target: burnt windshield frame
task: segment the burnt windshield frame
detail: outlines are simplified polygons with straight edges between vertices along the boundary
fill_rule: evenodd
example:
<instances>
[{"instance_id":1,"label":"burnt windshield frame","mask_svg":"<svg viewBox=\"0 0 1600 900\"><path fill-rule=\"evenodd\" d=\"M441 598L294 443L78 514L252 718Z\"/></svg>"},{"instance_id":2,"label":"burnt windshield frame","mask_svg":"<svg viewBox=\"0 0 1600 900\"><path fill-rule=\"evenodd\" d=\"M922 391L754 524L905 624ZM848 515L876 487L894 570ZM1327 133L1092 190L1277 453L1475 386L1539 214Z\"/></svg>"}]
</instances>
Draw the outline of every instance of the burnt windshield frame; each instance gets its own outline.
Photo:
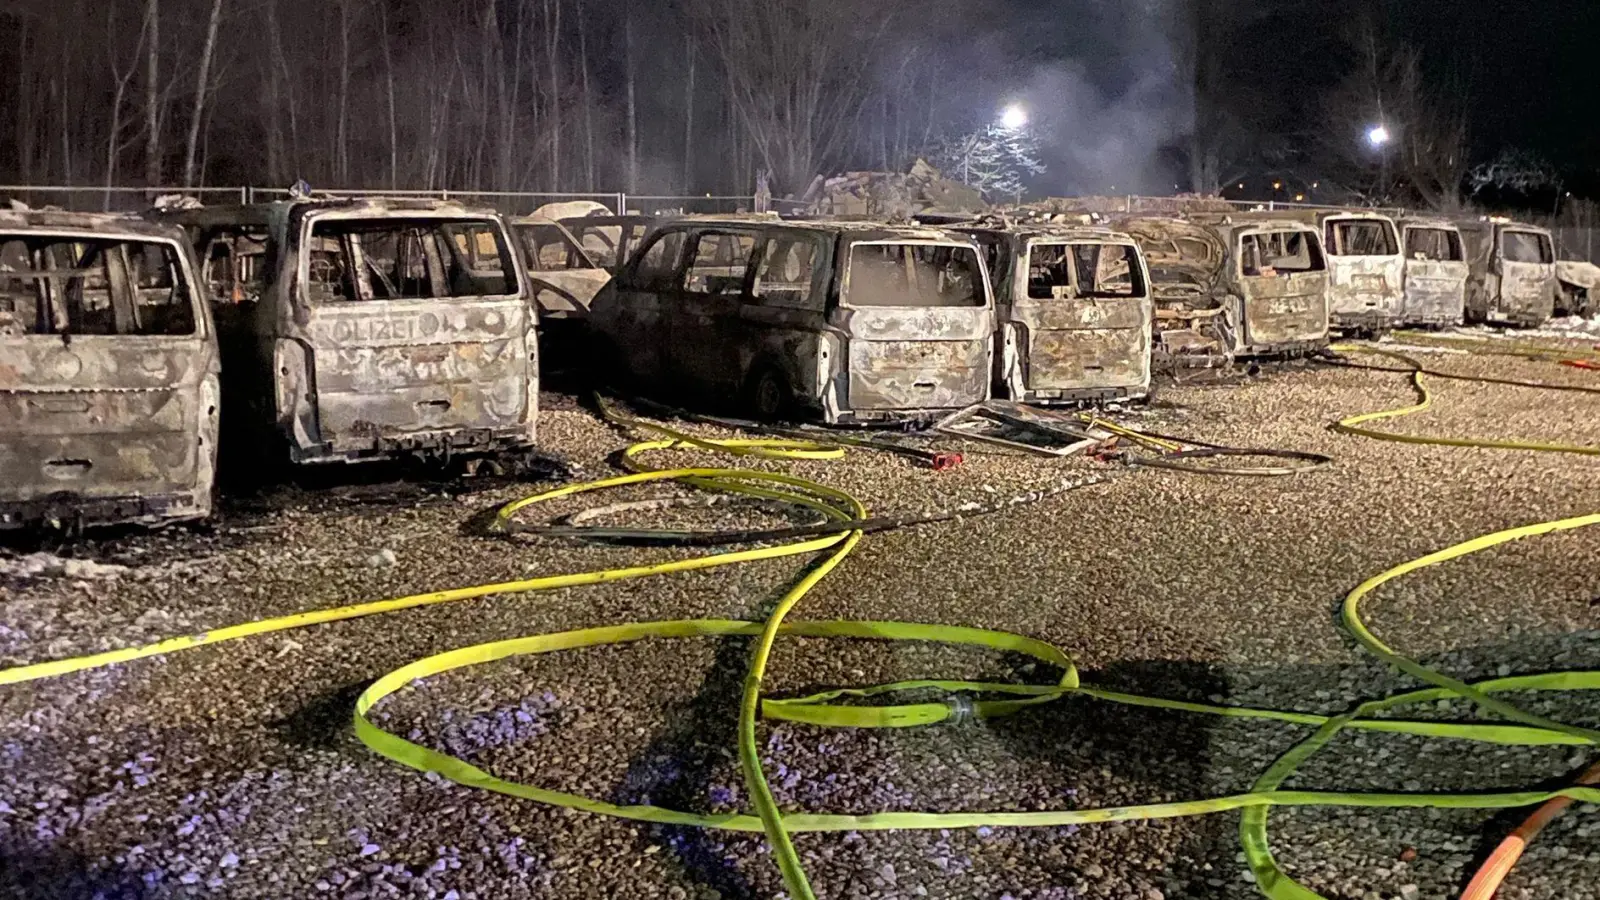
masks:
<instances>
[{"instance_id":1,"label":"burnt windshield frame","mask_svg":"<svg viewBox=\"0 0 1600 900\"><path fill-rule=\"evenodd\" d=\"M1054 288L1065 286L1070 288L1074 299L1092 299L1139 300L1149 296L1149 286L1140 262L1141 257L1136 244L1120 241L1103 241L1063 238L1036 240L1029 243L1025 263L1027 269L1026 288L1028 298L1034 300L1055 300ZM1128 289L1124 291L1085 290L1083 284L1083 267L1088 262L1081 253L1088 248L1095 248L1094 263L1098 269L1099 255L1108 247L1122 248L1128 267ZM1066 252L1061 254L1061 259L1070 262L1067 285L1054 284L1049 286L1049 293L1041 294L1036 290L1033 278L1035 251L1045 248L1066 248Z\"/></svg>"},{"instance_id":2,"label":"burnt windshield frame","mask_svg":"<svg viewBox=\"0 0 1600 900\"><path fill-rule=\"evenodd\" d=\"M1327 254L1337 257L1391 257L1400 255L1400 244L1394 223L1386 219L1361 216L1329 217L1325 222L1323 241ZM1374 228L1381 234L1382 246L1378 252L1358 252L1346 249L1349 232L1361 228Z\"/></svg>"},{"instance_id":3,"label":"burnt windshield frame","mask_svg":"<svg viewBox=\"0 0 1600 900\"><path fill-rule=\"evenodd\" d=\"M1308 228L1253 228L1239 233L1236 238L1238 259L1236 265L1237 277L1269 277L1321 273L1328 271L1327 255L1316 231ZM1246 263L1247 257L1246 242L1254 238L1259 245L1262 238L1280 237L1287 235L1295 235L1305 241L1309 266L1305 268L1284 268L1276 266L1260 266L1253 272L1247 270ZM1275 271L1269 276L1261 268L1271 268ZM1277 261L1287 257L1276 257Z\"/></svg>"},{"instance_id":4,"label":"burnt windshield frame","mask_svg":"<svg viewBox=\"0 0 1600 900\"><path fill-rule=\"evenodd\" d=\"M904 239L891 239L852 241L847 245L840 291L840 307L856 309L982 309L992 306L988 276L981 253L971 244L940 240L910 238ZM967 280L970 285L969 302L953 303L916 303L904 304L868 302L863 304L852 299L861 290L856 281L868 267L858 268L858 250L885 247L901 248L898 260L889 260L891 265L904 269L907 249L915 256L919 252L937 254L940 250L949 252L950 258L943 261L936 260L914 263L911 269L913 276L919 271L932 270L942 279L942 268L954 262L958 254L963 252L970 257Z\"/></svg>"},{"instance_id":5,"label":"burnt windshield frame","mask_svg":"<svg viewBox=\"0 0 1600 900\"><path fill-rule=\"evenodd\" d=\"M1554 263L1553 243L1549 234L1528 229L1506 228L1500 232L1499 253L1503 261L1516 264L1549 265ZM1513 258L1507 253L1508 245L1507 238L1513 235L1522 238L1532 238L1539 254L1539 259L1529 259Z\"/></svg>"},{"instance_id":6,"label":"burnt windshield frame","mask_svg":"<svg viewBox=\"0 0 1600 900\"><path fill-rule=\"evenodd\" d=\"M301 227L296 267L302 297L317 305L336 305L354 303L467 302L516 297L523 293L520 268L507 228L496 218L485 216L382 215L326 213L307 217ZM497 270L474 270L455 240L456 233L481 228L493 234L501 267ZM396 255L406 251L408 270L421 262L421 276L401 275L401 259L387 261L388 273L365 252L366 235L394 236ZM311 259L317 252L335 252L338 271L320 283L337 283L340 293L312 290ZM427 291L406 289L413 283L427 282ZM320 242L330 242L337 250L318 249Z\"/></svg>"},{"instance_id":7,"label":"burnt windshield frame","mask_svg":"<svg viewBox=\"0 0 1600 900\"><path fill-rule=\"evenodd\" d=\"M16 271L14 258L0 268L0 284L10 282L18 287L4 292L12 304L29 295L35 305L25 331L14 316L9 326L0 318L0 337L112 337L120 339L161 339L201 337L209 328L205 304L193 286L197 283L182 246L175 241L148 235L25 230L0 232L0 248L21 244L28 269ZM83 320L84 279L96 274L104 280L105 304L98 323L90 329ZM184 310L175 318L162 317L160 328L145 320L146 308L157 306L140 302L143 294L150 291L164 292L170 301L159 306ZM159 253L166 284L141 284L141 275L147 275L134 256L152 251Z\"/></svg>"},{"instance_id":8,"label":"burnt windshield frame","mask_svg":"<svg viewBox=\"0 0 1600 900\"><path fill-rule=\"evenodd\" d=\"M1441 226L1419 226L1409 226L1404 229L1405 257L1409 260L1437 262L1465 262L1465 249L1461 234L1457 230ZM1431 247L1416 247L1413 242L1414 236L1426 235ZM1446 247L1444 256L1435 255L1441 239Z\"/></svg>"}]
</instances>

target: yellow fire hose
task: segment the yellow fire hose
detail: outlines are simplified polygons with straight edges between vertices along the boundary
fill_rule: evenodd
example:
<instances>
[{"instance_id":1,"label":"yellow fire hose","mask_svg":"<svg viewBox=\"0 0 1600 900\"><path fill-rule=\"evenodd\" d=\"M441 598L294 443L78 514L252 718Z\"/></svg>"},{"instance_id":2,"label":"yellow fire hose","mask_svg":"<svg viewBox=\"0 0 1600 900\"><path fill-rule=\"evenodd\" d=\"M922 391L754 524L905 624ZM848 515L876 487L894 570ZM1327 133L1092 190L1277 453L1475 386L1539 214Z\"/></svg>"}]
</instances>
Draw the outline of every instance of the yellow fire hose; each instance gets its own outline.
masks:
<instances>
[{"instance_id":1,"label":"yellow fire hose","mask_svg":"<svg viewBox=\"0 0 1600 900\"><path fill-rule=\"evenodd\" d=\"M1344 599L1343 622L1369 652L1433 686L1364 704L1335 717L1178 701L1103 690L1083 685L1068 654L1044 642L1008 632L946 625L864 621L788 622L785 617L808 592L847 557L861 538L860 531L648 565L473 586L274 618L138 647L0 670L0 685L31 681L260 634L496 594L538 591L724 566L760 559L818 554L764 622L679 620L625 624L519 638L466 647L421 659L379 678L356 701L355 732L374 751L396 762L471 786L568 808L653 823L766 832L791 898L814 898L790 835L819 831L1051 826L1198 815L1242 809L1242 846L1263 893L1274 900L1318 898L1279 869L1267 845L1266 814L1272 806L1333 806L1498 809L1536 805L1558 798L1600 803L1600 788L1451 793L1307 791L1280 787L1301 764L1345 728L1508 745L1596 745L1600 733L1525 713L1495 696L1512 691L1567 691L1600 689L1600 671L1574 671L1509 677L1465 684L1396 653L1370 632L1360 618L1362 600L1390 580L1510 541L1600 524L1598 514L1514 528L1479 537L1392 568L1362 583ZM1317 728L1313 735L1280 758L1246 794L1122 807L1034 812L886 813L851 815L781 811L767 785L755 739L757 716L827 727L910 727L974 717L995 718L1074 694L1108 702L1219 716L1264 719ZM648 805L624 806L500 778L459 759L382 730L367 717L376 705L420 678L515 656L653 639L749 635L757 637L743 691L738 722L739 759L751 794L754 814L709 815ZM1017 684L948 680L922 680L836 690L790 700L763 697L762 686L772 648L779 636L942 642L1025 654L1062 671L1061 679L1051 684ZM638 458L647 452L691 447L742 456L783 459L839 457L841 450L821 444L782 440L705 440L606 412L615 422L664 434L664 439L635 444L624 453L631 474L552 490L509 504L498 512L502 523L543 502L635 484L668 481L808 507L840 522L865 520L866 507L848 493L796 476L744 468L649 469ZM1466 699L1509 721L1475 723L1376 718L1375 713L1451 698ZM952 701L879 706L836 702L880 698L929 689L945 692Z\"/></svg>"},{"instance_id":2,"label":"yellow fire hose","mask_svg":"<svg viewBox=\"0 0 1600 900\"><path fill-rule=\"evenodd\" d=\"M1500 440L1400 434L1362 427L1367 423L1394 419L1427 411L1433 407L1433 397L1426 384L1423 366L1416 360L1402 353L1357 345L1334 345L1331 349L1341 352L1367 353L1400 361L1409 367L1411 384L1417 397L1417 403L1407 406L1349 416L1338 421L1333 427L1339 432L1372 439L1404 443L1458 447L1515 450L1600 456L1600 447L1595 447L1517 440ZM1496 379L1479 379L1468 376L1450 376L1463 380L1495 383ZM1530 384L1525 387L1548 387ZM1547 386L1559 390L1562 386Z\"/></svg>"}]
</instances>

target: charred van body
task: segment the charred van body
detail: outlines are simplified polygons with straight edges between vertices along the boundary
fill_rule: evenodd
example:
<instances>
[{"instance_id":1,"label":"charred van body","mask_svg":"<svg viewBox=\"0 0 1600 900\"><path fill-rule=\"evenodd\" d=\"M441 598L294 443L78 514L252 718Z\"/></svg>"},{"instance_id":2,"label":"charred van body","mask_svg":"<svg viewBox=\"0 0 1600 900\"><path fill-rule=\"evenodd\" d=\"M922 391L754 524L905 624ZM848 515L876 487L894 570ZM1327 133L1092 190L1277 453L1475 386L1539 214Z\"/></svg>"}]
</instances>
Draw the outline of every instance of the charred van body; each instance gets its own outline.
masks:
<instances>
[{"instance_id":1,"label":"charred van body","mask_svg":"<svg viewBox=\"0 0 1600 900\"><path fill-rule=\"evenodd\" d=\"M535 317L526 274L504 222L496 214L430 201L309 200L242 206L192 209L160 214L187 229L201 257L202 281L210 293L223 351L229 440L245 441L298 464L415 456L440 458L531 446L535 437L538 380Z\"/></svg>"},{"instance_id":2,"label":"charred van body","mask_svg":"<svg viewBox=\"0 0 1600 900\"><path fill-rule=\"evenodd\" d=\"M608 377L646 382L708 397L736 397L757 416L815 418L831 424L880 422L933 417L989 398L994 314L987 273L977 247L967 237L939 229L842 222L783 221L771 216L678 219L655 230L592 305L590 321Z\"/></svg>"},{"instance_id":3,"label":"charred van body","mask_svg":"<svg viewBox=\"0 0 1600 900\"><path fill-rule=\"evenodd\" d=\"M1079 224L983 223L952 228L970 236L982 247L993 284L999 328L996 347L997 381L1012 400L1042 404L1129 399L1147 396L1150 388L1153 303L1145 261L1132 237L1112 230Z\"/></svg>"},{"instance_id":4,"label":"charred van body","mask_svg":"<svg viewBox=\"0 0 1600 900\"><path fill-rule=\"evenodd\" d=\"M1240 358L1280 358L1310 353L1328 345L1328 266L1316 228L1288 218L1237 213L1224 215L1168 216L1133 216L1118 221L1115 226L1135 238L1150 270L1154 303L1154 355L1163 363L1180 366L1208 365Z\"/></svg>"},{"instance_id":5,"label":"charred van body","mask_svg":"<svg viewBox=\"0 0 1600 900\"><path fill-rule=\"evenodd\" d=\"M1466 319L1470 322L1532 327L1540 325L1553 315L1558 284L1552 235L1547 229L1499 218L1488 218L1458 222L1464 240L1469 268L1465 309Z\"/></svg>"},{"instance_id":6,"label":"charred van body","mask_svg":"<svg viewBox=\"0 0 1600 900\"><path fill-rule=\"evenodd\" d=\"M1398 221L1404 253L1404 295L1401 324L1439 327L1460 324L1464 321L1465 297L1469 269L1460 230L1447 221L1438 219L1404 218Z\"/></svg>"},{"instance_id":7,"label":"charred van body","mask_svg":"<svg viewBox=\"0 0 1600 900\"><path fill-rule=\"evenodd\" d=\"M219 426L219 364L215 332L200 290L197 266L181 231L122 216L77 213L0 211L0 530L44 524L66 526L125 523L148 525L203 518L211 513Z\"/></svg>"}]
</instances>

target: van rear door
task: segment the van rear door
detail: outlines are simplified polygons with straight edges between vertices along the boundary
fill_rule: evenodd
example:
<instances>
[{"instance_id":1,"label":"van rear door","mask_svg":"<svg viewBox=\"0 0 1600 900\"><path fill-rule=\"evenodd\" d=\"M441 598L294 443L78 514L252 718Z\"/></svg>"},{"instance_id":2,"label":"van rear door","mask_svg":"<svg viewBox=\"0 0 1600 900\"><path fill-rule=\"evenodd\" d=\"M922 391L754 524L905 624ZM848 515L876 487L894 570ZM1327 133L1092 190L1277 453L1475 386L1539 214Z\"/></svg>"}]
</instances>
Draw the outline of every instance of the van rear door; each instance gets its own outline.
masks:
<instances>
[{"instance_id":1,"label":"van rear door","mask_svg":"<svg viewBox=\"0 0 1600 900\"><path fill-rule=\"evenodd\" d=\"M156 522L203 517L209 513L218 421L217 360L214 339L189 256L177 240L103 232L0 228L0 423L0 509L0 526L23 523L30 505L35 512L82 516L83 521Z\"/></svg>"},{"instance_id":2,"label":"van rear door","mask_svg":"<svg viewBox=\"0 0 1600 900\"><path fill-rule=\"evenodd\" d=\"M1025 276L1018 279L1011 296L1011 319L1025 329L1025 343L1018 348L1025 374L1024 396L1035 393L1127 388L1149 384L1149 346L1152 312L1147 279L1140 255L1132 244L1041 240L1029 243Z\"/></svg>"},{"instance_id":3,"label":"van rear door","mask_svg":"<svg viewBox=\"0 0 1600 900\"><path fill-rule=\"evenodd\" d=\"M830 322L846 337L847 384L841 408L866 412L908 412L959 408L988 399L994 318L985 268L971 244L926 240L894 240L853 241L846 246L838 307L829 313Z\"/></svg>"},{"instance_id":4,"label":"van rear door","mask_svg":"<svg viewBox=\"0 0 1600 900\"><path fill-rule=\"evenodd\" d=\"M298 232L298 279L310 345L316 428L322 451L345 457L388 448L519 445L533 441L537 375L533 309L522 289L522 277L503 224L496 218L433 216L419 211L387 214L323 212L308 216ZM280 340L279 354L298 351ZM280 410L294 398L279 397Z\"/></svg>"},{"instance_id":5,"label":"van rear door","mask_svg":"<svg viewBox=\"0 0 1600 900\"><path fill-rule=\"evenodd\" d=\"M1497 259L1500 271L1500 292L1497 304L1490 304L1489 321L1504 321L1527 326L1538 325L1553 316L1555 285L1553 245L1549 234L1538 230L1508 227L1500 230Z\"/></svg>"},{"instance_id":6,"label":"van rear door","mask_svg":"<svg viewBox=\"0 0 1600 900\"><path fill-rule=\"evenodd\" d=\"M1468 270L1460 233L1452 227L1427 225L1406 225L1403 230L1405 263L1404 300L1402 320L1409 324L1460 324L1463 319L1464 301Z\"/></svg>"},{"instance_id":7,"label":"van rear door","mask_svg":"<svg viewBox=\"0 0 1600 900\"><path fill-rule=\"evenodd\" d=\"M1308 229L1263 227L1241 231L1237 252L1244 312L1244 335L1240 345L1247 352L1269 352L1274 348L1327 340L1329 328L1329 281L1326 260L1315 232Z\"/></svg>"}]
</instances>

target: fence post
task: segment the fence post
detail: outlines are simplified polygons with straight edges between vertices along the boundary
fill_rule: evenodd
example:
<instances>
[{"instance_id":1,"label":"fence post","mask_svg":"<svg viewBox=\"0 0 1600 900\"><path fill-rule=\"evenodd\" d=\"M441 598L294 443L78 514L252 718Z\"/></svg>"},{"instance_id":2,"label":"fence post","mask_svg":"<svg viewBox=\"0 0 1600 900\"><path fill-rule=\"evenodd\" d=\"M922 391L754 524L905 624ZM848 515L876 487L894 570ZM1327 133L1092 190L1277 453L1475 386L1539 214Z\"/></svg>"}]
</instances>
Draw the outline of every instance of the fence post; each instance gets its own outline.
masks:
<instances>
[{"instance_id":1,"label":"fence post","mask_svg":"<svg viewBox=\"0 0 1600 900\"><path fill-rule=\"evenodd\" d=\"M616 195L617 208L616 212L619 216L627 214L627 192L618 192Z\"/></svg>"}]
</instances>

